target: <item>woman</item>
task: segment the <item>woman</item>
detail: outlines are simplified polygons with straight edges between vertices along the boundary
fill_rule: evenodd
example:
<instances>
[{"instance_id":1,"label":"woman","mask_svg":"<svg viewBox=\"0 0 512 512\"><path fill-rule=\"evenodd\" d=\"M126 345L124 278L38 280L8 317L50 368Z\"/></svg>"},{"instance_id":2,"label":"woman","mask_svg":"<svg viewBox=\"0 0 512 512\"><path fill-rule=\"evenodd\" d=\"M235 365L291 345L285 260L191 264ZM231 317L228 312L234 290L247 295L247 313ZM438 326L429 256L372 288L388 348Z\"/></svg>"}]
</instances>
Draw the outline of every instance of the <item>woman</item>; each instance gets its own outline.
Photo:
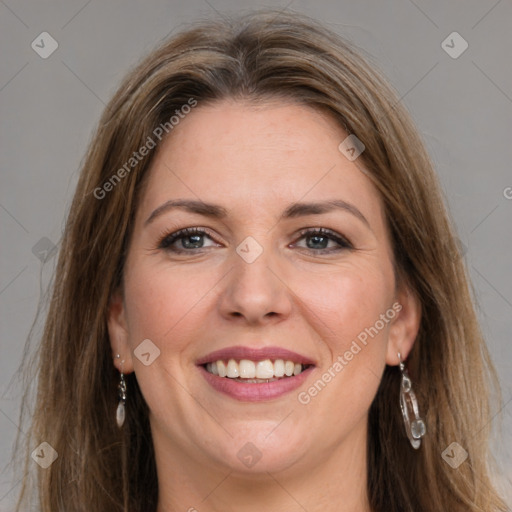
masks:
<instances>
[{"instance_id":1,"label":"woman","mask_svg":"<svg viewBox=\"0 0 512 512\"><path fill-rule=\"evenodd\" d=\"M202 24L165 42L128 75L106 109L87 155L68 219L40 355L39 384L30 448L45 442L42 458L53 452L48 467L38 472L41 511L253 511L258 510L359 511L506 511L491 482L487 443L492 409L488 397L496 377L476 320L465 272L432 166L410 118L383 77L348 43L308 19L293 15L261 13L236 20Z\"/></svg>"}]
</instances>

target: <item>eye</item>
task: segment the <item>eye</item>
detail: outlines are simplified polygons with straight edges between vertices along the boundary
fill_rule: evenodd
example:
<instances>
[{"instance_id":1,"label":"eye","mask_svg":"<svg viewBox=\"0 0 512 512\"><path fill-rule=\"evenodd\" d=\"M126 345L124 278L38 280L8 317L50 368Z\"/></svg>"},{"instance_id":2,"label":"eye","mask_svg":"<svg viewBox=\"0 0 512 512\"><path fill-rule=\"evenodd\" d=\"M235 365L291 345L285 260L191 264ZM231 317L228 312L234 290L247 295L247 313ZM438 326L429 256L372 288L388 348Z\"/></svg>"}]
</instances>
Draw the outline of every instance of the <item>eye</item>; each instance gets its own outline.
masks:
<instances>
[{"instance_id":1,"label":"eye","mask_svg":"<svg viewBox=\"0 0 512 512\"><path fill-rule=\"evenodd\" d=\"M194 250L208 248L208 247L219 246L215 242L210 246L205 245L205 237L207 237L213 242L212 238L207 229L203 228L196 227L192 228L185 228L170 234L166 234L159 242L158 248L177 253L188 252L193 252Z\"/></svg>"},{"instance_id":2,"label":"eye","mask_svg":"<svg viewBox=\"0 0 512 512\"><path fill-rule=\"evenodd\" d=\"M170 234L165 234L159 241L158 248L167 251L177 253L193 252L211 247L220 246L213 239L207 228L194 227L192 228L185 228ZM306 244L305 246L295 242L292 246L301 248L316 253L330 253L354 248L349 240L343 236L335 232L325 228L310 229L301 230L299 240L304 240ZM205 245L206 237L212 243Z\"/></svg>"},{"instance_id":3,"label":"eye","mask_svg":"<svg viewBox=\"0 0 512 512\"><path fill-rule=\"evenodd\" d=\"M304 239L306 243L306 247L294 243L295 246L303 248L313 252L317 252L329 253L349 249L353 249L353 246L347 238L335 232L325 228L316 228L314 229L307 229L300 232L300 237L298 240Z\"/></svg>"}]
</instances>

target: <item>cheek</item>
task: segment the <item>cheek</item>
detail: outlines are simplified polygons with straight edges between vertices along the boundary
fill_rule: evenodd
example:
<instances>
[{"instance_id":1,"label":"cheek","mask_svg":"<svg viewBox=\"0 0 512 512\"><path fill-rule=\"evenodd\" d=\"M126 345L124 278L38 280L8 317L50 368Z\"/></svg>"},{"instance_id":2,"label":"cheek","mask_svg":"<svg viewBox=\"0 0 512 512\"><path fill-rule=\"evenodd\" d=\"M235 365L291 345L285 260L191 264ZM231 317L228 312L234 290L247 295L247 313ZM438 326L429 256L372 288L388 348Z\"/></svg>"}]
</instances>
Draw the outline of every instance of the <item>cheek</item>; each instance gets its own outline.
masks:
<instances>
[{"instance_id":1,"label":"cheek","mask_svg":"<svg viewBox=\"0 0 512 512\"><path fill-rule=\"evenodd\" d=\"M325 279L312 278L306 279L302 276L300 287L300 296L311 312L311 317L317 317L317 324L332 351L334 356L344 352L350 347L352 341L359 338L364 340L364 333L370 329L373 335L370 339L381 340L386 338L389 325L389 318L384 322L380 321L382 315L392 307L394 284L387 269L376 267L355 268L347 266L325 276ZM371 329L377 324L378 333Z\"/></svg>"},{"instance_id":2,"label":"cheek","mask_svg":"<svg viewBox=\"0 0 512 512\"><path fill-rule=\"evenodd\" d=\"M386 273L371 270L361 273L357 273L353 271L332 274L330 280L322 286L306 283L301 293L306 296L320 336L328 350L330 356L323 361L315 380L298 397L299 403L321 410L326 409L332 419L336 435L340 435L354 427L361 421L365 421L365 417L377 391L385 364L388 335L391 322L396 314L393 308L394 284Z\"/></svg>"},{"instance_id":3,"label":"cheek","mask_svg":"<svg viewBox=\"0 0 512 512\"><path fill-rule=\"evenodd\" d=\"M320 409L328 409L340 429L339 434L363 421L376 394L385 365L389 329L396 312L392 309L394 294L394 278L391 266L379 265L374 260L339 266L336 272L330 271L327 279L309 279L304 281L301 293L311 309L310 323L315 322L317 332L327 350L315 380L299 397L299 402Z\"/></svg>"},{"instance_id":4,"label":"cheek","mask_svg":"<svg viewBox=\"0 0 512 512\"><path fill-rule=\"evenodd\" d=\"M167 340L172 339L173 346L178 348L180 341L183 337L183 330L195 323L188 320L197 316L200 305L208 290L213 290L215 282L211 272L205 275L174 270L157 265L153 266L149 265L133 264L131 273L126 276L125 287L127 302L127 310L128 326L133 345L140 337L152 339L159 346L163 347Z\"/></svg>"},{"instance_id":5,"label":"cheek","mask_svg":"<svg viewBox=\"0 0 512 512\"><path fill-rule=\"evenodd\" d=\"M215 315L215 302L223 289L226 269L219 265L183 265L177 267L165 259L160 259L156 262L151 262L143 255L139 258L134 257L125 276L125 294L129 340L132 353L145 338L151 340L160 350L159 365L163 365L168 370L181 375L186 372L192 358L197 352L197 343L211 335L209 327L218 319ZM136 363L137 378L144 378L145 367Z\"/></svg>"}]
</instances>

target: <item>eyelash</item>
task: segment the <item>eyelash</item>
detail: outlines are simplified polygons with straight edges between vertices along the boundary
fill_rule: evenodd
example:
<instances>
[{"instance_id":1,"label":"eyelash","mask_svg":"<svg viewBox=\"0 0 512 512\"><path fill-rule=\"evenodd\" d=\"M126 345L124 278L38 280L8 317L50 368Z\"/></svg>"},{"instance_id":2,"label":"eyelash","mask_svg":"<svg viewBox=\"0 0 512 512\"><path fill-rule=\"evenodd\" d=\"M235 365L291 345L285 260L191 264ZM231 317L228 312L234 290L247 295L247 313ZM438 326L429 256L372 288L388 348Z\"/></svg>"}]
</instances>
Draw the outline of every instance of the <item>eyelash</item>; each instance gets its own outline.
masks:
<instances>
[{"instance_id":1,"label":"eyelash","mask_svg":"<svg viewBox=\"0 0 512 512\"><path fill-rule=\"evenodd\" d=\"M354 248L349 240L333 231L326 228L310 228L299 231L299 240L307 236L320 236L336 242L340 247L334 248L317 249L301 248L311 253L319 254L325 254ZM160 240L158 245L158 249L162 249L171 252L178 253L189 253L209 248L178 249L170 247L173 243L189 236L198 235L206 235L213 239L212 235L208 229L199 227L185 228L170 234L166 233Z\"/></svg>"}]
</instances>

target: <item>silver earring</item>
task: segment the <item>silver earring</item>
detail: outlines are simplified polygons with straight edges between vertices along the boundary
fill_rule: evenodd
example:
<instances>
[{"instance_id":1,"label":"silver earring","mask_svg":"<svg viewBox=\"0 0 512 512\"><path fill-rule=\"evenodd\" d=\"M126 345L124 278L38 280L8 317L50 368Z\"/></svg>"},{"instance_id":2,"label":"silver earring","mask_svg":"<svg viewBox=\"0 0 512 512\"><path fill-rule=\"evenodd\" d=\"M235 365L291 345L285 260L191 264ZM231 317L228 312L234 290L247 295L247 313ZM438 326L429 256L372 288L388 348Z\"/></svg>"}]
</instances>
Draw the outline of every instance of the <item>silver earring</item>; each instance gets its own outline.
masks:
<instances>
[{"instance_id":1,"label":"silver earring","mask_svg":"<svg viewBox=\"0 0 512 512\"><path fill-rule=\"evenodd\" d=\"M412 383L402 360L400 352L398 352L399 364L400 370L402 375L400 391L400 405L404 421L406 432L411 444L414 449L418 449L421 444L421 438L425 436L426 432L426 426L424 420L420 417L418 405L416 397L412 387Z\"/></svg>"},{"instance_id":2,"label":"silver earring","mask_svg":"<svg viewBox=\"0 0 512 512\"><path fill-rule=\"evenodd\" d=\"M120 381L118 387L119 403L116 412L116 421L119 428L123 426L125 419L125 414L126 392L126 383L124 378L123 369L122 367L124 362L123 360L121 363ZM116 358L118 358L121 356L117 353Z\"/></svg>"}]
</instances>

